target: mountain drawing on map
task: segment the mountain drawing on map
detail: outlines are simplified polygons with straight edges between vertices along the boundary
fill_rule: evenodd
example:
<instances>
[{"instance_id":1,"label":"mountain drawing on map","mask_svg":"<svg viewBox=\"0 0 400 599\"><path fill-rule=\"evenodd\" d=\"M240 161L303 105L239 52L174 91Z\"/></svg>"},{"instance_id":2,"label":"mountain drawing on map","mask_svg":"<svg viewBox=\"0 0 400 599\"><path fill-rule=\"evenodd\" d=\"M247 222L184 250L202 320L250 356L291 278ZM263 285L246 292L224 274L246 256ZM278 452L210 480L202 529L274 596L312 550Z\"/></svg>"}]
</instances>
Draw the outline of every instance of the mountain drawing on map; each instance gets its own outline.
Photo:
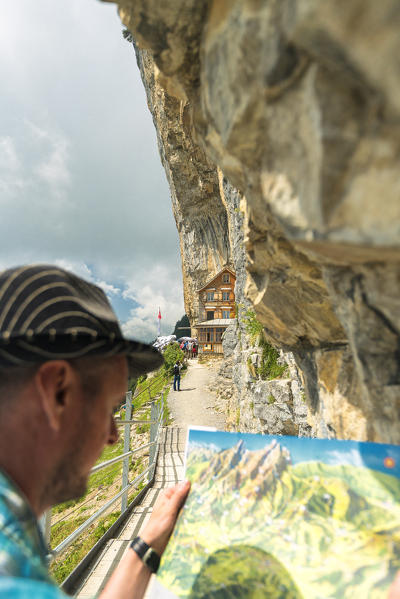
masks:
<instances>
[{"instance_id":1,"label":"mountain drawing on map","mask_svg":"<svg viewBox=\"0 0 400 599\"><path fill-rule=\"evenodd\" d=\"M318 460L293 460L298 442L311 443L319 440L262 436L262 447L250 450L246 439L261 436L211 432L190 430L187 454L186 476L192 481L192 489L163 559L157 583L169 591L168 597L203 599L207 597L218 599L267 597L272 599L323 598L385 598L400 564L400 479L391 471L397 457L388 457L379 471L344 460L328 463L321 459L321 451L317 452ZM338 445L349 454L345 442L334 442L336 454ZM227 435L231 435L233 446L226 446ZM224 435L223 447L218 442L218 435ZM366 444L372 453L377 444Z\"/></svg>"}]
</instances>

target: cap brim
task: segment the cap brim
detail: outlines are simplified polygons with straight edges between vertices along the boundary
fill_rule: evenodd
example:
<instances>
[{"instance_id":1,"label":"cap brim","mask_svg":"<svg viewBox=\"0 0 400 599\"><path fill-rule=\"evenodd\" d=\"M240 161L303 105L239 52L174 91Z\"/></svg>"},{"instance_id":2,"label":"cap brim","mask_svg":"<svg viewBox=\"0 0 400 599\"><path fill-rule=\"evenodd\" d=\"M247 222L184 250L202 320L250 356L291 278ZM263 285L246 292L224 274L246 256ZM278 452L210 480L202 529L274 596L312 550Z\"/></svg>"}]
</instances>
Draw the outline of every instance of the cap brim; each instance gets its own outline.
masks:
<instances>
[{"instance_id":1,"label":"cap brim","mask_svg":"<svg viewBox=\"0 0 400 599\"><path fill-rule=\"evenodd\" d=\"M150 345L131 340L121 339L110 339L110 337L92 339L90 335L82 335L76 339L68 335L59 335L51 342L48 335L37 335L34 340L29 342L19 336L6 343L0 341L0 367L21 366L26 366L36 362L43 362L48 360L63 359L67 360L100 356L110 356L123 355L127 357L130 378L136 378L144 374L155 370L161 367L164 361L162 355Z\"/></svg>"}]
</instances>

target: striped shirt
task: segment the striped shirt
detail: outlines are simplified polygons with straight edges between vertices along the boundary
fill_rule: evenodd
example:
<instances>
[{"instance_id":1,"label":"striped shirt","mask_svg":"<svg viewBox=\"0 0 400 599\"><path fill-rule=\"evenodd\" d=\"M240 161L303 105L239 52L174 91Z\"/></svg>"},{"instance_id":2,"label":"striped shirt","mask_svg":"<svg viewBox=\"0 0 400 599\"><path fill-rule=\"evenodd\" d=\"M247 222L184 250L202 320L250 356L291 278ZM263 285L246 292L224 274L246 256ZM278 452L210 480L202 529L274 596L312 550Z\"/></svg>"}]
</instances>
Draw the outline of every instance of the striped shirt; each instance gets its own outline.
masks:
<instances>
[{"instance_id":1,"label":"striped shirt","mask_svg":"<svg viewBox=\"0 0 400 599\"><path fill-rule=\"evenodd\" d=\"M21 492L5 473L0 470L0 599L63 599L67 597L57 586L48 574L47 561L47 548L38 525L37 520L26 499Z\"/></svg>"}]
</instances>

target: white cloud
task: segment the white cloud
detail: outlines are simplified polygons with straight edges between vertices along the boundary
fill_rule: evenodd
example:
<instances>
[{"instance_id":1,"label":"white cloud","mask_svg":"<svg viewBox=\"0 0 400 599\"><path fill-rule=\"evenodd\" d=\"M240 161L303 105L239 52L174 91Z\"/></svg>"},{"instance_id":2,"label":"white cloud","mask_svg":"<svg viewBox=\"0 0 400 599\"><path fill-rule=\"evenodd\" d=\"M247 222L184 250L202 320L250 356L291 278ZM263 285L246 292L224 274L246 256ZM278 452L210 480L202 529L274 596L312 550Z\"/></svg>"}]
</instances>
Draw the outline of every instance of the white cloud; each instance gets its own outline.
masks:
<instances>
[{"instance_id":1,"label":"white cloud","mask_svg":"<svg viewBox=\"0 0 400 599\"><path fill-rule=\"evenodd\" d=\"M96 277L91 268L83 262L75 261L74 262L63 259L56 259L55 264L59 267L71 272L80 277L90 282L95 284L103 290L110 299L113 296L121 295L121 289L107 282Z\"/></svg>"},{"instance_id":2,"label":"white cloud","mask_svg":"<svg viewBox=\"0 0 400 599\"><path fill-rule=\"evenodd\" d=\"M31 207L33 198L39 198L35 201L47 205L49 197L53 200L50 206L46 206L47 212L58 213L61 203L53 201L59 199L63 204L65 200L65 191L71 180L71 174L68 166L70 142L65 134L54 130L46 122L47 128L42 127L35 123L24 119L15 133L15 138L10 136L4 136L0 138L0 189L2 193L1 201L3 205L18 202L19 206L20 219L29 218L23 206ZM41 222L44 214L40 214Z\"/></svg>"},{"instance_id":3,"label":"white cloud","mask_svg":"<svg viewBox=\"0 0 400 599\"><path fill-rule=\"evenodd\" d=\"M357 467L364 467L365 465L360 454L357 450L351 450L347 451L329 451L329 463L334 464L342 465L343 463L350 464Z\"/></svg>"},{"instance_id":4,"label":"white cloud","mask_svg":"<svg viewBox=\"0 0 400 599\"><path fill-rule=\"evenodd\" d=\"M159 264L147 270L136 274L129 280L126 288L123 293L123 298L132 299L140 305L132 310L129 318L122 326L124 334L131 337L150 341L156 337L158 324L157 320L158 308L160 307L162 317L161 322L161 334L167 334L172 333L176 321L181 318L184 313L181 274L164 265Z\"/></svg>"},{"instance_id":5,"label":"white cloud","mask_svg":"<svg viewBox=\"0 0 400 599\"><path fill-rule=\"evenodd\" d=\"M96 285L98 285L108 296L119 295L121 294L121 289L116 287L115 286L104 281L98 280L96 280Z\"/></svg>"},{"instance_id":6,"label":"white cloud","mask_svg":"<svg viewBox=\"0 0 400 599\"><path fill-rule=\"evenodd\" d=\"M54 262L62 268L70 271L102 288L112 302L113 297L119 297L127 302L131 300L138 305L130 310L129 316L121 326L123 332L126 337L146 341L152 341L157 335L158 321L157 316L159 306L162 314L161 327L162 334L172 333L175 323L184 315L181 274L178 269L160 264L140 271L135 270L134 275L125 269L124 275L121 279L119 287L105 280L100 279L87 264L79 261L70 261L63 259L59 259ZM110 276L108 272L100 274L106 274L106 280Z\"/></svg>"},{"instance_id":7,"label":"white cloud","mask_svg":"<svg viewBox=\"0 0 400 599\"><path fill-rule=\"evenodd\" d=\"M57 259L53 261L57 266L75 274L88 281L94 283L94 276L90 268L83 262L66 260L67 259Z\"/></svg>"},{"instance_id":8,"label":"white cloud","mask_svg":"<svg viewBox=\"0 0 400 599\"><path fill-rule=\"evenodd\" d=\"M122 26L114 5L90 0L65 0L54 12L54 0L13 0L2 5L0 24L0 78L3 84L0 99L0 198L2 214L0 225L0 253L4 267L33 262L56 263L99 285L104 289L122 321L127 334L140 339L150 339L156 335L158 306L162 313L162 332L170 333L175 323L184 313L178 239L169 199L169 191L157 150L155 132L132 47L121 37ZM52 26L47 25L52 14ZM137 301L138 307L129 311Z\"/></svg>"},{"instance_id":9,"label":"white cloud","mask_svg":"<svg viewBox=\"0 0 400 599\"><path fill-rule=\"evenodd\" d=\"M4 136L0 138L0 188L1 200L2 206L11 199L19 195L18 194L23 193L27 185L27 183L21 171L21 162L17 152L15 140L10 136Z\"/></svg>"},{"instance_id":10,"label":"white cloud","mask_svg":"<svg viewBox=\"0 0 400 599\"><path fill-rule=\"evenodd\" d=\"M28 126L34 139L41 150L40 154L46 154L34 169L35 174L52 188L56 190L69 185L71 179L71 175L68 167L70 142L65 135L60 132L43 129L34 123L28 122Z\"/></svg>"},{"instance_id":11,"label":"white cloud","mask_svg":"<svg viewBox=\"0 0 400 599\"><path fill-rule=\"evenodd\" d=\"M15 146L14 140L10 136L5 136L0 138L0 170L12 171L13 172L17 171L20 167L20 163Z\"/></svg>"}]
</instances>

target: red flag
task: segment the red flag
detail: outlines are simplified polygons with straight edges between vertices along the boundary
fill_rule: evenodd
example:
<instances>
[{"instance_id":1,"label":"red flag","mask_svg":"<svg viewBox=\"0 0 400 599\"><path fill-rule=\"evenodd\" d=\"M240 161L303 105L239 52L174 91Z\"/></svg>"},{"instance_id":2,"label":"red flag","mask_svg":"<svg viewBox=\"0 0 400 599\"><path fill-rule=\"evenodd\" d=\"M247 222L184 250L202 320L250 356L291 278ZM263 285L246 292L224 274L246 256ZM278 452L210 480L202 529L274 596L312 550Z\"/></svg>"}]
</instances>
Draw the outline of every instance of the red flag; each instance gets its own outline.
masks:
<instances>
[{"instance_id":1,"label":"red flag","mask_svg":"<svg viewBox=\"0 0 400 599\"><path fill-rule=\"evenodd\" d=\"M160 306L159 309L157 318L160 319L161 319L161 317Z\"/></svg>"},{"instance_id":2,"label":"red flag","mask_svg":"<svg viewBox=\"0 0 400 599\"><path fill-rule=\"evenodd\" d=\"M158 317L157 315L158 321L158 336L161 336L161 313L160 308L159 306Z\"/></svg>"}]
</instances>

